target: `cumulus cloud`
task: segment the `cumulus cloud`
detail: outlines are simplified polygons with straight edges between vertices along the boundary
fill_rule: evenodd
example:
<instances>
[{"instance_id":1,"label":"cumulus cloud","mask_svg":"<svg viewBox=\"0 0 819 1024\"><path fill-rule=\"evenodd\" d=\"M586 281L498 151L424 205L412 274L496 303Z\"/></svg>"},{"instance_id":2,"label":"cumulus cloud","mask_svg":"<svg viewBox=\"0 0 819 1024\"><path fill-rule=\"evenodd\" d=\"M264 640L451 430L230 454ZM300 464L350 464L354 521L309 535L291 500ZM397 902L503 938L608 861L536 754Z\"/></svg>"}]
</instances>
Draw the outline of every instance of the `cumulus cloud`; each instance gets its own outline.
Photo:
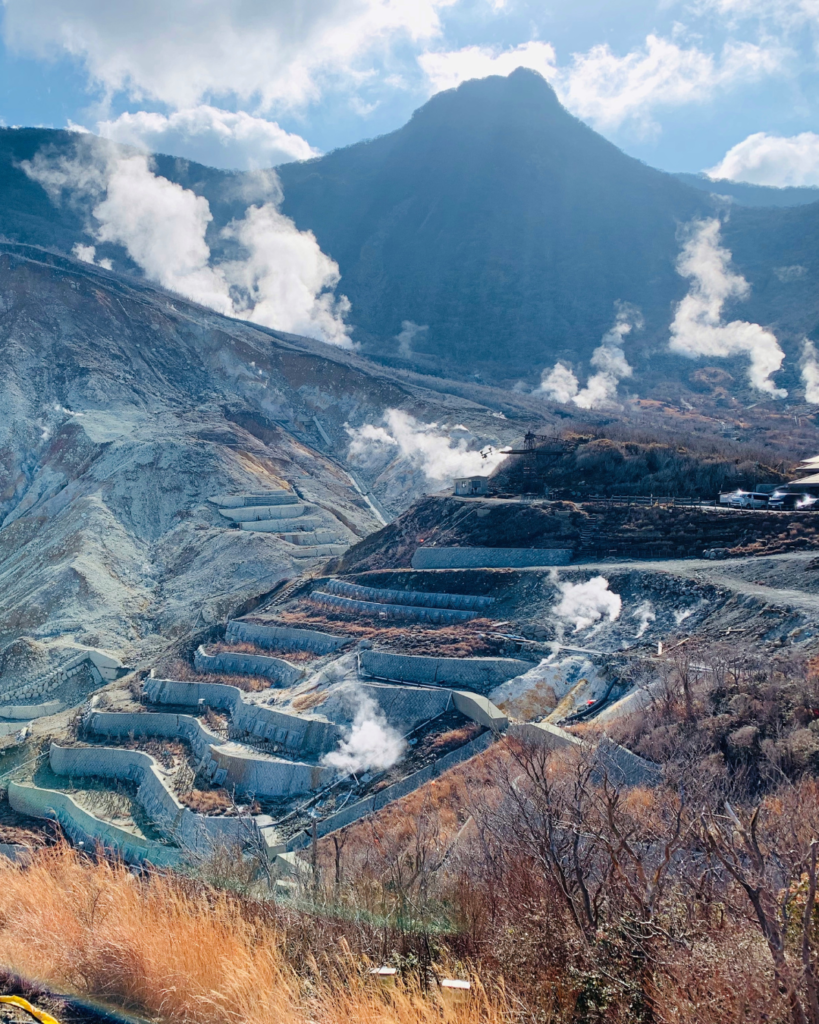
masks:
<instances>
[{"instance_id":1,"label":"cumulus cloud","mask_svg":"<svg viewBox=\"0 0 819 1024\"><path fill-rule=\"evenodd\" d=\"M437 489L450 485L455 477L490 475L504 460L507 456L492 448L477 450L472 446L475 440L467 428L460 426L450 428L436 423L424 424L400 409L389 409L384 413L384 426L368 424L358 428L345 427L351 439L348 456L351 462L365 465L385 454L390 458L400 457L411 467L422 472L427 481Z\"/></svg>"},{"instance_id":2,"label":"cumulus cloud","mask_svg":"<svg viewBox=\"0 0 819 1024\"><path fill-rule=\"evenodd\" d=\"M774 335L759 325L742 321L722 322L722 311L726 300L746 298L751 291L746 279L730 270L731 253L720 245L720 222L716 219L692 222L677 263L677 272L691 281L688 295L678 304L670 330L670 350L692 358L703 356L721 358L743 355L749 356L748 378L753 387L773 397L786 397L787 391L777 388L770 376L779 370L784 360L784 353Z\"/></svg>"},{"instance_id":3,"label":"cumulus cloud","mask_svg":"<svg viewBox=\"0 0 819 1024\"><path fill-rule=\"evenodd\" d=\"M242 170L273 166L287 162L304 160L321 154L300 136L287 132L276 123L241 111L233 112L204 104L167 114L143 111L122 114L116 119L99 121L95 129L99 135L113 141L154 152L168 153L216 167Z\"/></svg>"},{"instance_id":4,"label":"cumulus cloud","mask_svg":"<svg viewBox=\"0 0 819 1024\"><path fill-rule=\"evenodd\" d=\"M454 0L313 0L308 5L299 0L143 0L139 3L112 3L100 0L5 0L3 33L8 48L42 57L70 55L83 65L91 81L109 95L121 91L138 100L149 98L179 110L190 108L209 98L231 96L259 102L264 110L276 105L299 105L317 98L326 86L339 80L356 83L362 58L402 40L427 41L440 34L439 12Z\"/></svg>"},{"instance_id":5,"label":"cumulus cloud","mask_svg":"<svg viewBox=\"0 0 819 1024\"><path fill-rule=\"evenodd\" d=\"M718 164L703 173L715 180L731 180L778 187L793 186L819 186L819 135L812 132L806 132L790 137L777 136L760 132L751 135L731 148Z\"/></svg>"},{"instance_id":6,"label":"cumulus cloud","mask_svg":"<svg viewBox=\"0 0 819 1024\"><path fill-rule=\"evenodd\" d=\"M86 143L87 136L80 136L75 157L53 158L41 152L21 166L29 176L43 186L55 202L76 200L82 194L94 202L89 230L97 241L121 244L152 282L228 316L241 317L276 329L303 334L338 345L351 345L343 317L350 307L346 297L333 294L339 279L338 265L322 252L311 232L299 232L292 221L282 215L274 202L248 207L243 218L228 225L224 232L239 242L246 255L241 259L214 264L205 235L212 217L207 199L154 173L148 155L125 155L113 145ZM84 245L81 251L88 257L92 247Z\"/></svg>"},{"instance_id":7,"label":"cumulus cloud","mask_svg":"<svg viewBox=\"0 0 819 1024\"><path fill-rule=\"evenodd\" d=\"M532 42L504 50L487 47L471 46L449 52L429 52L419 56L419 63L429 82L432 91L453 87L470 78L508 74L517 67L528 67L541 73L554 87L561 101L571 112L603 129L617 129L629 120L645 131L656 129L651 113L657 108L678 106L710 100L715 92L774 73L782 68L787 53L775 44L727 43L719 56L654 35L648 35L644 45L622 56L615 54L607 44L600 44L583 53L574 54L569 65L557 66L554 48L545 42Z\"/></svg>"},{"instance_id":8,"label":"cumulus cloud","mask_svg":"<svg viewBox=\"0 0 819 1024\"><path fill-rule=\"evenodd\" d=\"M605 619L612 623L619 618L622 607L622 599L619 595L609 590L609 582L604 576L596 576L587 581L580 583L563 582L558 584L561 597L558 603L552 609L553 614L565 623L572 625L575 633L585 630Z\"/></svg>"},{"instance_id":9,"label":"cumulus cloud","mask_svg":"<svg viewBox=\"0 0 819 1024\"><path fill-rule=\"evenodd\" d=\"M531 41L512 48L503 50L486 46L467 46L455 51L427 52L418 56L418 62L427 79L432 93L452 88L467 80L495 75L506 76L519 67L529 68L539 72L547 80L553 80L557 73L555 50L550 43Z\"/></svg>"},{"instance_id":10,"label":"cumulus cloud","mask_svg":"<svg viewBox=\"0 0 819 1024\"><path fill-rule=\"evenodd\" d=\"M550 370L543 370L541 382L536 391L552 400L565 403L571 402L583 409L601 409L616 405L619 381L632 375L633 370L626 358L622 345L623 340L634 328L642 329L643 321L639 310L626 303L618 303L615 325L604 335L600 345L594 350L590 362L597 372L589 377L585 388L580 389L578 379L572 370L560 361Z\"/></svg>"},{"instance_id":11,"label":"cumulus cloud","mask_svg":"<svg viewBox=\"0 0 819 1024\"><path fill-rule=\"evenodd\" d=\"M405 742L399 733L389 725L381 709L367 694L359 690L356 694L357 705L354 719L348 736L341 741L337 750L327 753L322 759L322 764L332 767L345 774L357 773L369 770L386 770L400 759L406 748Z\"/></svg>"},{"instance_id":12,"label":"cumulus cloud","mask_svg":"<svg viewBox=\"0 0 819 1024\"><path fill-rule=\"evenodd\" d=\"M805 388L805 401L810 404L819 404L819 359L815 345L811 340L804 339L802 347L801 368L801 378Z\"/></svg>"}]
</instances>

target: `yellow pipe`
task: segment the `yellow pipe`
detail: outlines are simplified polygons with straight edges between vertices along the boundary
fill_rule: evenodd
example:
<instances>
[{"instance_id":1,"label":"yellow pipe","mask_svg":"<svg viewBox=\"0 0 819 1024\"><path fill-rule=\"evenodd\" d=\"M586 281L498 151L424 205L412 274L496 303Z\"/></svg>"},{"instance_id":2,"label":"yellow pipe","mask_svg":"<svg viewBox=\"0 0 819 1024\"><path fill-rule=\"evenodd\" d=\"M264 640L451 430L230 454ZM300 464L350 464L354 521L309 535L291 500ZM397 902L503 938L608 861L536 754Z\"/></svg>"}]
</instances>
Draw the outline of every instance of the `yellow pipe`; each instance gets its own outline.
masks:
<instances>
[{"instance_id":1,"label":"yellow pipe","mask_svg":"<svg viewBox=\"0 0 819 1024\"><path fill-rule=\"evenodd\" d=\"M0 996L0 1003L10 1004L21 1008L32 1016L42 1024L61 1024L56 1019L47 1013L36 1009L26 1000L18 996Z\"/></svg>"}]
</instances>

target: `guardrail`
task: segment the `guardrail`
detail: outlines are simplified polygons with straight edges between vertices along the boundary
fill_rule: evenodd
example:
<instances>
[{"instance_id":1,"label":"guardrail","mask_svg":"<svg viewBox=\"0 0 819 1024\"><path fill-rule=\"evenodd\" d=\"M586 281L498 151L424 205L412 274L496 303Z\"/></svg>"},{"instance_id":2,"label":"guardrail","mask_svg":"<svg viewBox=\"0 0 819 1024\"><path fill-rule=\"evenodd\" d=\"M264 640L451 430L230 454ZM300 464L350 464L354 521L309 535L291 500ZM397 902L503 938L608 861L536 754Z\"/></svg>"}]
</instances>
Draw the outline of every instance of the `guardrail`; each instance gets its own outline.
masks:
<instances>
[{"instance_id":1,"label":"guardrail","mask_svg":"<svg viewBox=\"0 0 819 1024\"><path fill-rule=\"evenodd\" d=\"M582 500L581 504L591 504L655 506L666 505L685 507L717 507L719 503L715 500L708 500L690 497L629 495L596 495Z\"/></svg>"}]
</instances>

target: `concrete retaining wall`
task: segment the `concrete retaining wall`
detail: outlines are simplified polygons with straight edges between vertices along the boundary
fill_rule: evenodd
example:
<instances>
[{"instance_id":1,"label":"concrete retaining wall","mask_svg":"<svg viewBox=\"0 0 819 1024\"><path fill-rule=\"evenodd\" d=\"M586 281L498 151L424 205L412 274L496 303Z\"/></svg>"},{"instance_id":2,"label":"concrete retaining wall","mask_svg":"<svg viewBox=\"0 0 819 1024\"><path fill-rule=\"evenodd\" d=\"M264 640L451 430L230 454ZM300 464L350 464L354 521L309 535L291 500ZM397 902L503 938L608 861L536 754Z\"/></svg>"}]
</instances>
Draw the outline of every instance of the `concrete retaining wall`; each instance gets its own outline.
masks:
<instances>
[{"instance_id":1,"label":"concrete retaining wall","mask_svg":"<svg viewBox=\"0 0 819 1024\"><path fill-rule=\"evenodd\" d=\"M448 547L423 547L416 550L411 561L413 569L483 568L520 568L557 566L569 564L573 553L572 549L543 549Z\"/></svg>"},{"instance_id":2,"label":"concrete retaining wall","mask_svg":"<svg viewBox=\"0 0 819 1024\"><path fill-rule=\"evenodd\" d=\"M225 741L217 734L208 728L196 716L168 713L92 712L85 721L85 728L95 735L115 737L121 739L155 737L185 740L199 760L210 757L211 746L221 746Z\"/></svg>"},{"instance_id":3,"label":"concrete retaining wall","mask_svg":"<svg viewBox=\"0 0 819 1024\"><path fill-rule=\"evenodd\" d=\"M90 852L99 845L120 857L128 863L138 863L149 862L159 867L178 868L183 860L181 850L144 839L103 821L81 808L68 794L29 785L24 785L11 782L8 787L9 804L19 813L35 817L47 818L58 822L67 836L75 843L83 843Z\"/></svg>"},{"instance_id":4,"label":"concrete retaining wall","mask_svg":"<svg viewBox=\"0 0 819 1024\"><path fill-rule=\"evenodd\" d=\"M332 578L322 585L325 592L361 601L434 608L467 610L474 611L489 608L495 602L495 598L472 595L459 595L444 593L432 593L384 589L359 585Z\"/></svg>"},{"instance_id":5,"label":"concrete retaining wall","mask_svg":"<svg viewBox=\"0 0 819 1024\"><path fill-rule=\"evenodd\" d=\"M360 689L380 707L390 725L404 735L445 712L453 703L450 691L440 688L405 687L386 684L360 684Z\"/></svg>"},{"instance_id":6,"label":"concrete retaining wall","mask_svg":"<svg viewBox=\"0 0 819 1024\"><path fill-rule=\"evenodd\" d=\"M445 755L423 769L363 800L343 809L318 823L316 827L316 837L320 838L348 825L413 792L421 786L438 777L450 769L487 749L494 741L496 737L493 732L486 732L464 746ZM287 848L290 852L308 847L312 840L312 834L305 831L298 834L288 841Z\"/></svg>"},{"instance_id":7,"label":"concrete retaining wall","mask_svg":"<svg viewBox=\"0 0 819 1024\"><path fill-rule=\"evenodd\" d=\"M404 621L421 621L439 623L456 623L474 619L479 614L474 611L395 605L355 600L317 590L312 592L311 599L323 606L336 610L359 613L384 619L400 619Z\"/></svg>"},{"instance_id":8,"label":"concrete retaining wall","mask_svg":"<svg viewBox=\"0 0 819 1024\"><path fill-rule=\"evenodd\" d=\"M395 654L371 651L362 651L359 656L360 671L367 675L399 682L403 681L434 685L450 683L459 684L481 694L507 680L522 674L533 667L532 663L516 659L498 658L441 658Z\"/></svg>"},{"instance_id":9,"label":"concrete retaining wall","mask_svg":"<svg viewBox=\"0 0 819 1024\"><path fill-rule=\"evenodd\" d=\"M230 791L246 797L278 798L292 796L311 791L327 783L332 774L330 770L312 765L242 752L210 730L196 717L182 714L162 713L119 713L93 712L86 721L86 728L95 735L142 738L152 736L184 739L190 746L208 777L216 779Z\"/></svg>"},{"instance_id":10,"label":"concrete retaining wall","mask_svg":"<svg viewBox=\"0 0 819 1024\"><path fill-rule=\"evenodd\" d=\"M298 502L298 496L291 492L283 489L275 489L270 491L236 495L213 496L207 499L211 503L223 508L234 508L290 504Z\"/></svg>"},{"instance_id":11,"label":"concrete retaining wall","mask_svg":"<svg viewBox=\"0 0 819 1024\"><path fill-rule=\"evenodd\" d=\"M64 748L52 743L50 751L51 768L56 774L72 777L88 776L128 780L137 783L137 800L156 828L162 835L187 850L205 855L218 846L245 845L257 826L251 816L221 817L198 814L181 804L171 790L154 759L144 752L117 748L91 747Z\"/></svg>"},{"instance_id":12,"label":"concrete retaining wall","mask_svg":"<svg viewBox=\"0 0 819 1024\"><path fill-rule=\"evenodd\" d=\"M299 503L280 505L254 506L235 508L220 508L219 511L222 516L234 522L247 522L273 520L280 519L290 521L292 527L292 520L303 516L307 506Z\"/></svg>"},{"instance_id":13,"label":"concrete retaining wall","mask_svg":"<svg viewBox=\"0 0 819 1024\"><path fill-rule=\"evenodd\" d=\"M14 705L0 706L0 718L13 721L28 721L56 714L63 710L66 706L62 701L49 701L41 704L29 705Z\"/></svg>"},{"instance_id":14,"label":"concrete retaining wall","mask_svg":"<svg viewBox=\"0 0 819 1024\"><path fill-rule=\"evenodd\" d=\"M201 645L194 654L194 665L198 671L210 674L225 673L266 677L284 687L292 686L304 676L304 670L282 659L239 652L219 652L210 656Z\"/></svg>"},{"instance_id":15,"label":"concrete retaining wall","mask_svg":"<svg viewBox=\"0 0 819 1024\"><path fill-rule=\"evenodd\" d=\"M494 732L504 731L508 726L508 718L487 698L473 693L451 690L453 704L462 714L486 728Z\"/></svg>"},{"instance_id":16,"label":"concrete retaining wall","mask_svg":"<svg viewBox=\"0 0 819 1024\"><path fill-rule=\"evenodd\" d=\"M210 707L228 711L237 730L278 745L285 749L304 756L318 757L336 748L342 731L334 724L315 717L293 715L245 702L241 691L237 688L221 684L202 683L155 679L148 679L145 684L145 694L152 703L188 706L196 706L200 699Z\"/></svg>"},{"instance_id":17,"label":"concrete retaining wall","mask_svg":"<svg viewBox=\"0 0 819 1024\"><path fill-rule=\"evenodd\" d=\"M295 530L311 531L322 525L322 520L315 516L305 516L299 519L273 518L256 521L241 522L237 524L241 530L253 532L288 534Z\"/></svg>"},{"instance_id":18,"label":"concrete retaining wall","mask_svg":"<svg viewBox=\"0 0 819 1024\"><path fill-rule=\"evenodd\" d=\"M399 620L414 622L455 623L471 620L477 616L477 612L471 611L431 608L363 601L329 593L321 590L311 592L311 599L320 605L336 611L359 614L382 619Z\"/></svg>"},{"instance_id":19,"label":"concrete retaining wall","mask_svg":"<svg viewBox=\"0 0 819 1024\"><path fill-rule=\"evenodd\" d=\"M233 620L228 623L226 638L227 642L251 642L263 648L273 650L306 650L321 654L329 654L350 642L351 638L310 630L285 627L269 626L238 620Z\"/></svg>"},{"instance_id":20,"label":"concrete retaining wall","mask_svg":"<svg viewBox=\"0 0 819 1024\"><path fill-rule=\"evenodd\" d=\"M660 766L644 759L610 740L604 735L592 754L597 762L593 777L599 782L605 774L614 786L655 786L661 781L661 770ZM528 742L542 744L551 749L582 748L582 741L559 727L546 723L520 723L510 726L510 734Z\"/></svg>"}]
</instances>

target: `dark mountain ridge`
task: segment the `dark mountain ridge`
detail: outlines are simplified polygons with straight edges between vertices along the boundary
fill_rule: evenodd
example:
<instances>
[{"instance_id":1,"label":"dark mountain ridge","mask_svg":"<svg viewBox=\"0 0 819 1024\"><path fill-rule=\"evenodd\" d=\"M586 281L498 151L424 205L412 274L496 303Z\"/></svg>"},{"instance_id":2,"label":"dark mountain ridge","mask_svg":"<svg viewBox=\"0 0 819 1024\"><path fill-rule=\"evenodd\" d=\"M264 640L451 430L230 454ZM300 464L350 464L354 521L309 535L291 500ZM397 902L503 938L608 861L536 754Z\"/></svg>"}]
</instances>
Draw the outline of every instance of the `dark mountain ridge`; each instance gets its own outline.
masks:
<instances>
[{"instance_id":1,"label":"dark mountain ridge","mask_svg":"<svg viewBox=\"0 0 819 1024\"><path fill-rule=\"evenodd\" d=\"M685 382L701 363L668 353L669 325L689 283L676 270L683 227L699 217L722 217L722 241L752 288L749 299L725 305L726 318L752 320L774 330L788 358L776 381L793 392L800 387L798 358L803 337L816 337L819 323L819 202L797 207L745 207L632 159L567 112L542 77L520 68L508 76L474 80L431 98L401 130L304 162L277 168L284 190L283 211L303 230L310 230L341 270L340 290L350 298L353 335L364 354L395 367L414 368L428 374L512 386L522 378L531 387L544 368L564 359L584 380L592 352L613 321L618 301L639 307L646 326L626 339L625 354L637 373L624 387L643 396ZM0 130L0 235L69 253L76 241L89 242L89 199L52 204L44 190L25 175L19 164L43 149L71 156L77 144L76 134L35 129ZM207 240L217 261L229 253L221 229L246 211L250 178L162 155L156 157L156 172L207 198L213 215ZM140 273L121 247L103 243L97 256L112 259L116 270ZM719 360L733 378L737 395L745 388L745 357ZM84 145L107 145L84 136Z\"/></svg>"}]
</instances>

